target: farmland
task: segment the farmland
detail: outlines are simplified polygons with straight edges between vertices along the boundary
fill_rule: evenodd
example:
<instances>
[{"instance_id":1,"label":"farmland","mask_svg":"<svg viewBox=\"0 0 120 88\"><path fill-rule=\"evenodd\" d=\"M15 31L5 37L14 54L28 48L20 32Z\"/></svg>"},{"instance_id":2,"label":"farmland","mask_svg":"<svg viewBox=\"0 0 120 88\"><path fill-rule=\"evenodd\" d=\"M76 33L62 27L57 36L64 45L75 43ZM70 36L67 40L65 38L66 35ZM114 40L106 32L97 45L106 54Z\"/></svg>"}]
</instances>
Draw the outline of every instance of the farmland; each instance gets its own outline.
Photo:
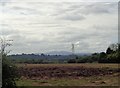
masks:
<instances>
[{"instance_id":1,"label":"farmland","mask_svg":"<svg viewBox=\"0 0 120 88\"><path fill-rule=\"evenodd\" d=\"M120 75L120 69L118 65L119 64L102 64L94 63L90 64L86 63L87 64L17 64L18 68L19 68L19 72L21 76L20 80L16 81L17 85L20 86L118 86L118 78Z\"/></svg>"},{"instance_id":2,"label":"farmland","mask_svg":"<svg viewBox=\"0 0 120 88\"><path fill-rule=\"evenodd\" d=\"M29 68L40 67L50 67L48 66L53 67L74 67L78 66L79 67L80 66L81 68L81 66L95 68L106 68L104 67L113 68L120 68L119 65L120 64L111 64L107 63L109 64L105 63L107 64L92 63L81 63L79 64L15 64L19 67Z\"/></svg>"}]
</instances>

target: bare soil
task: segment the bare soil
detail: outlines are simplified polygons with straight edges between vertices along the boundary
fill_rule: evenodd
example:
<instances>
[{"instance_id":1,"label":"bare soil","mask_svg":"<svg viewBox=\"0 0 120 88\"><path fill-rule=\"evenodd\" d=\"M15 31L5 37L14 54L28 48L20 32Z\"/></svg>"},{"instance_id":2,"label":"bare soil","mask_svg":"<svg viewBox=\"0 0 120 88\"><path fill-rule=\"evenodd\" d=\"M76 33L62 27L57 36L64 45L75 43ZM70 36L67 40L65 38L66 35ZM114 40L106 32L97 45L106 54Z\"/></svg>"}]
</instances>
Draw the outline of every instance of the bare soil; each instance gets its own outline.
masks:
<instances>
[{"instance_id":1,"label":"bare soil","mask_svg":"<svg viewBox=\"0 0 120 88\"><path fill-rule=\"evenodd\" d=\"M50 66L49 65L47 66L37 66L29 67L25 66L25 67L20 66L19 68L19 72L21 76L27 79L37 80L41 79L45 79L58 78L69 78L80 79L78 78L82 77L97 76L108 75L116 73L119 73L120 72L120 68L111 68L107 67L99 68L88 67L75 65L76 66L72 66L56 65L58 66L54 65ZM44 84L46 84L45 82Z\"/></svg>"}]
</instances>

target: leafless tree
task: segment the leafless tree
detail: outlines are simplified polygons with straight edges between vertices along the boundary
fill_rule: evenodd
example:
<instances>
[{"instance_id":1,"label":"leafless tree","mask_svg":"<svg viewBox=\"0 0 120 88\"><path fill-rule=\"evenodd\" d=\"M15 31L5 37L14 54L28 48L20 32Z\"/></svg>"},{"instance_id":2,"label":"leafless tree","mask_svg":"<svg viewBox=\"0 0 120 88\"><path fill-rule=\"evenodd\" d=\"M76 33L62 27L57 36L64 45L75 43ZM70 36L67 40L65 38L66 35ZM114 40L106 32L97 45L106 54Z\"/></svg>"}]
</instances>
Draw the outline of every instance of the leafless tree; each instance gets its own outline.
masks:
<instances>
[{"instance_id":1,"label":"leafless tree","mask_svg":"<svg viewBox=\"0 0 120 88\"><path fill-rule=\"evenodd\" d=\"M11 42L12 41L14 40L6 40L5 38L0 37L0 54L3 55L8 55L6 54L10 53L11 50L6 50L6 46L7 47L12 45Z\"/></svg>"}]
</instances>

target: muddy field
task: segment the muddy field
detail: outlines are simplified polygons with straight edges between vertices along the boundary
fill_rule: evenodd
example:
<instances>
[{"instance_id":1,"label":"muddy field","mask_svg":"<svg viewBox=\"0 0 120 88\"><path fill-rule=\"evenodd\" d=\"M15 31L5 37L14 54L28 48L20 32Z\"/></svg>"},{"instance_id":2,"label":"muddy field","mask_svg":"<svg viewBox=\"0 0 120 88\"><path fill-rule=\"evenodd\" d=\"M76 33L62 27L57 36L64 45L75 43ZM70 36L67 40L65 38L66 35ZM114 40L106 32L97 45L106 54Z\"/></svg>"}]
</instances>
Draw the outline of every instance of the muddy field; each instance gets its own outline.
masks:
<instances>
[{"instance_id":1,"label":"muddy field","mask_svg":"<svg viewBox=\"0 0 120 88\"><path fill-rule=\"evenodd\" d=\"M84 77L97 76L110 75L115 73L119 73L120 72L120 68L114 67L113 69L112 64L110 68L108 64L108 66L98 67L87 66L87 67L83 65L50 65L52 66L48 65L44 65L44 64L42 65L38 65L40 66L36 65L35 66L33 65L34 66L30 65L23 65L19 66L19 72L22 77L28 79L37 79L35 80L44 79L59 78L70 78L79 79L80 77Z\"/></svg>"}]
</instances>

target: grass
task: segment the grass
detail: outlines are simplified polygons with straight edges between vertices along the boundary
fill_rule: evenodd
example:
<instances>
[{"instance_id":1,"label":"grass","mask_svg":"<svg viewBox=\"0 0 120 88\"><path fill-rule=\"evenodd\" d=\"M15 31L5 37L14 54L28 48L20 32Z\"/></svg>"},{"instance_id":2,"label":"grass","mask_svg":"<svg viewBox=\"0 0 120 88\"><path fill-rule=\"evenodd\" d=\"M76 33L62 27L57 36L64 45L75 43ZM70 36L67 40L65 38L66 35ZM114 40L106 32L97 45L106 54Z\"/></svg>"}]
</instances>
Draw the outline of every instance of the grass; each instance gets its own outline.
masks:
<instances>
[{"instance_id":1,"label":"grass","mask_svg":"<svg viewBox=\"0 0 120 88\"><path fill-rule=\"evenodd\" d=\"M29 68L36 67L49 67L47 66L52 67L64 67L62 66L67 67L71 67L82 66L87 67L91 68L89 67L94 68L120 68L120 66L117 64L108 64L94 63L82 63L78 64L25 64L27 65L23 64L17 64L18 67L24 67L28 68L29 66Z\"/></svg>"},{"instance_id":2,"label":"grass","mask_svg":"<svg viewBox=\"0 0 120 88\"><path fill-rule=\"evenodd\" d=\"M78 79L63 78L59 79L55 79L41 80L35 80L25 79L21 79L18 81L16 81L18 87L19 86L118 86L118 77L116 73L113 75L98 76L85 77L81 77Z\"/></svg>"}]
</instances>

